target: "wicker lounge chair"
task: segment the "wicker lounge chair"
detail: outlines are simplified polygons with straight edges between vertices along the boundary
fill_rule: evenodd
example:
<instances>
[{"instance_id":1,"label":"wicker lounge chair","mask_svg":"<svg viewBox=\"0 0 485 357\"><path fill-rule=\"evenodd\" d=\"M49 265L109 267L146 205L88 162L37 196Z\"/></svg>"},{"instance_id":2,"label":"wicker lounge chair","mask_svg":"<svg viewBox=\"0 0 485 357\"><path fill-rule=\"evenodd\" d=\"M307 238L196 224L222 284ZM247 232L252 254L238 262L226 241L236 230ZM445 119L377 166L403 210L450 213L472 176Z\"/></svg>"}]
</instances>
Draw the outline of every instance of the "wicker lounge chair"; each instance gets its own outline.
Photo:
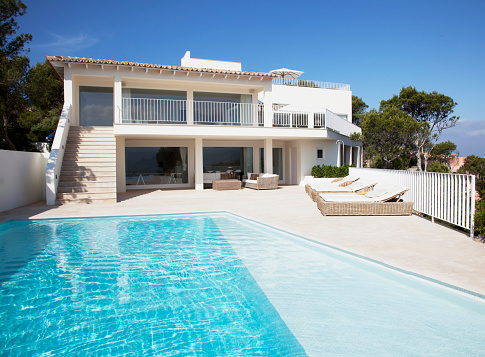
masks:
<instances>
[{"instance_id":1,"label":"wicker lounge chair","mask_svg":"<svg viewBox=\"0 0 485 357\"><path fill-rule=\"evenodd\" d=\"M409 189L402 187L390 187L386 188L382 187L368 192L364 195L356 194L346 194L324 193L319 194L317 200L317 205L323 216L330 215L411 215L412 211L413 203L400 201L401 196Z\"/></svg>"},{"instance_id":2,"label":"wicker lounge chair","mask_svg":"<svg viewBox=\"0 0 485 357\"><path fill-rule=\"evenodd\" d=\"M245 181L245 187L259 190L264 189L277 189L278 187L279 175L273 174L259 174L256 179L249 179ZM250 175L254 177L255 174Z\"/></svg>"},{"instance_id":3,"label":"wicker lounge chair","mask_svg":"<svg viewBox=\"0 0 485 357\"><path fill-rule=\"evenodd\" d=\"M377 183L377 182L370 180L364 179L360 179L345 186L344 185L330 186L325 185L321 186L316 186L312 188L311 197L315 202L320 193L365 193L372 190Z\"/></svg>"}]
</instances>

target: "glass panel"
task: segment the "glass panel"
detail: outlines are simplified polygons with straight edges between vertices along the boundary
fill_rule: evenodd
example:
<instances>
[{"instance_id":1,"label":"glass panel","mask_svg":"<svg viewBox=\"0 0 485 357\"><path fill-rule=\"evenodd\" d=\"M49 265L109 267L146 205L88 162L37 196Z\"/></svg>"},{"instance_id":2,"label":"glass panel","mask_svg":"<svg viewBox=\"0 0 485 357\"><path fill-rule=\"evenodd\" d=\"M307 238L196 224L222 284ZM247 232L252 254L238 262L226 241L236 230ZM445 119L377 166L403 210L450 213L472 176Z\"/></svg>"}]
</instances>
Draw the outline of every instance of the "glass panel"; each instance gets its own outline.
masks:
<instances>
[{"instance_id":1,"label":"glass panel","mask_svg":"<svg viewBox=\"0 0 485 357\"><path fill-rule=\"evenodd\" d=\"M113 126L114 117L113 116L113 88L79 86L80 96L80 126Z\"/></svg>"},{"instance_id":2,"label":"glass panel","mask_svg":"<svg viewBox=\"0 0 485 357\"><path fill-rule=\"evenodd\" d=\"M281 148L273 148L273 173L279 175L279 181L283 180L283 149Z\"/></svg>"},{"instance_id":3,"label":"glass panel","mask_svg":"<svg viewBox=\"0 0 485 357\"><path fill-rule=\"evenodd\" d=\"M172 184L188 184L187 147L127 147L125 149L126 185L149 185Z\"/></svg>"},{"instance_id":4,"label":"glass panel","mask_svg":"<svg viewBox=\"0 0 485 357\"><path fill-rule=\"evenodd\" d=\"M281 148L273 148L273 173L279 175L279 181L283 180L283 149ZM260 172L264 174L264 148L260 148Z\"/></svg>"},{"instance_id":5,"label":"glass panel","mask_svg":"<svg viewBox=\"0 0 485 357\"><path fill-rule=\"evenodd\" d=\"M236 178L241 179L243 175L247 175L248 172L253 172L253 147L203 147L203 162L204 173L219 172L227 172L236 174Z\"/></svg>"},{"instance_id":6,"label":"glass panel","mask_svg":"<svg viewBox=\"0 0 485 357\"><path fill-rule=\"evenodd\" d=\"M222 93L200 92L195 92L193 93L194 101L203 101L222 102L241 103L241 94Z\"/></svg>"}]
</instances>

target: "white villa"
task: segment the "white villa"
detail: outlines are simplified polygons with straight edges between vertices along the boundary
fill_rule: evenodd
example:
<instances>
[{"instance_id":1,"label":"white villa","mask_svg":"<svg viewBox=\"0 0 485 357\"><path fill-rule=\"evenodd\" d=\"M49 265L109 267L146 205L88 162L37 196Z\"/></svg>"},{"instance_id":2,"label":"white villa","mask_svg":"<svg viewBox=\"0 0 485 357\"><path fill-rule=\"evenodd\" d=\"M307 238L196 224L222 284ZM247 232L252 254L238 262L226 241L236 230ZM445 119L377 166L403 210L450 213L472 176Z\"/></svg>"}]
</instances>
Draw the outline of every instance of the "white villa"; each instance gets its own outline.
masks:
<instances>
[{"instance_id":1,"label":"white villa","mask_svg":"<svg viewBox=\"0 0 485 357\"><path fill-rule=\"evenodd\" d=\"M350 134L361 130L351 123L352 97L350 85L297 79L282 78L273 73L246 72L241 70L241 63L191 58L188 51L181 60L181 66L160 65L74 57L50 56L46 58L64 82L65 105L55 137L47 169L47 203L52 204L78 200L88 201L116 201L117 193L140 188L192 188L200 190L220 173L228 172L241 179L253 172L277 173L281 184L300 185L315 165L361 164L362 151L360 146L349 139Z\"/></svg>"}]
</instances>

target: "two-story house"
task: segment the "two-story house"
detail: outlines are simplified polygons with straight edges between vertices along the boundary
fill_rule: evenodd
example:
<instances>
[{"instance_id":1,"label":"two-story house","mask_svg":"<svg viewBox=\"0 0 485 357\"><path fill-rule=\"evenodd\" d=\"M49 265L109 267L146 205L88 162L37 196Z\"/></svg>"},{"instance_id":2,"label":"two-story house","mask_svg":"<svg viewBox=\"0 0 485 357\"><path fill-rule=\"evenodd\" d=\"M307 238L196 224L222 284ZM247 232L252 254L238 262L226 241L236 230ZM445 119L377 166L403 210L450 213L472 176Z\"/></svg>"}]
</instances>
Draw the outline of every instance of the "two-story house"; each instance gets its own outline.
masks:
<instances>
[{"instance_id":1,"label":"two-story house","mask_svg":"<svg viewBox=\"0 0 485 357\"><path fill-rule=\"evenodd\" d=\"M251 172L277 173L282 184L301 184L314 165L321 164L341 165L345 163L361 165L362 148L348 138L351 133L360 132L360 128L351 123L351 93L349 85L296 79L290 80L268 73L242 71L241 63L191 58L188 51L181 61L181 66L160 65L73 57L50 56L46 58L64 82L64 108L55 137L47 170L47 204L63 203L74 200L89 202L102 201L116 201L117 193L140 188L186 188L203 189L209 174L229 172L241 179Z\"/></svg>"}]
</instances>

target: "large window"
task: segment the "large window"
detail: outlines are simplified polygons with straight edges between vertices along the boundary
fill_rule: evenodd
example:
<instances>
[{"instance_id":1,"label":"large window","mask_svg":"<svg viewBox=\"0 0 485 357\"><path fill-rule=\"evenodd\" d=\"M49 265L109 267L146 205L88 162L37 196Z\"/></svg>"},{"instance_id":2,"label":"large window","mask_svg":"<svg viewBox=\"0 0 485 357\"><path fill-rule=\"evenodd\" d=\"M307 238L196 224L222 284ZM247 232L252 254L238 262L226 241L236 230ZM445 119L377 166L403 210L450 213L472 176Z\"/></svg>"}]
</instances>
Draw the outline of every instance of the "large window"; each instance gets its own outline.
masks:
<instances>
[{"instance_id":1,"label":"large window","mask_svg":"<svg viewBox=\"0 0 485 357\"><path fill-rule=\"evenodd\" d=\"M126 185L155 185L184 184L188 184L187 153L187 147L125 147L125 154L126 178Z\"/></svg>"},{"instance_id":2,"label":"large window","mask_svg":"<svg viewBox=\"0 0 485 357\"><path fill-rule=\"evenodd\" d=\"M212 172L233 172L241 175L245 175L249 172L253 172L253 147L205 147L203 150L203 164L205 173Z\"/></svg>"},{"instance_id":3,"label":"large window","mask_svg":"<svg viewBox=\"0 0 485 357\"><path fill-rule=\"evenodd\" d=\"M79 86L80 98L80 126L113 126L113 88Z\"/></svg>"}]
</instances>

